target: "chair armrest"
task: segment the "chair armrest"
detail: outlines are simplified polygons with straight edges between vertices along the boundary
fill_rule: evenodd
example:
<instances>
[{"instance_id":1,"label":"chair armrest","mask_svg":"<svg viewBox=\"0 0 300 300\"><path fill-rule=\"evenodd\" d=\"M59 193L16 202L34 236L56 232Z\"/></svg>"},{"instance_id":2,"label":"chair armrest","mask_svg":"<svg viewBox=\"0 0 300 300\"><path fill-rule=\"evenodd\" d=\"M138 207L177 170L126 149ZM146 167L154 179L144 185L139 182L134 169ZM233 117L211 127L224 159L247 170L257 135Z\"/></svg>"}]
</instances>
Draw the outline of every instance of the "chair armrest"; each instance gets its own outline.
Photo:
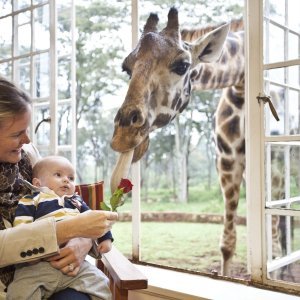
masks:
<instances>
[{"instance_id":1,"label":"chair armrest","mask_svg":"<svg viewBox=\"0 0 300 300\"><path fill-rule=\"evenodd\" d=\"M148 281L146 277L123 255L116 247L112 246L112 250L107 253L102 255L102 259L99 262L103 264L104 268L104 273L109 275L112 280L119 290L127 290L146 289L148 285Z\"/></svg>"}]
</instances>

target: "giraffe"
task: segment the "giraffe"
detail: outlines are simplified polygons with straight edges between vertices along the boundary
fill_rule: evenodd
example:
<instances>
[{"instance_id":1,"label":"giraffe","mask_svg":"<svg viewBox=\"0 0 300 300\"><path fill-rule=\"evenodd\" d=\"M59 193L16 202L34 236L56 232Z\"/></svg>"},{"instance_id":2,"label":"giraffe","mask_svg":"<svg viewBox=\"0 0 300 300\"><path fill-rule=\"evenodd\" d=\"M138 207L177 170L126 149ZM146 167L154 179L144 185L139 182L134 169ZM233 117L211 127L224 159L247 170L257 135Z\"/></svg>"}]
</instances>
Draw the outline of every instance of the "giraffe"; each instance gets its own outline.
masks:
<instances>
[{"instance_id":1,"label":"giraffe","mask_svg":"<svg viewBox=\"0 0 300 300\"><path fill-rule=\"evenodd\" d=\"M239 197L239 193L245 167L245 127L244 72L245 62L243 40L243 32L229 32L230 23L216 28L210 28L208 32L180 31L177 8L169 9L167 25L160 33L157 29L158 19L157 14L150 14L144 27L143 32L136 47L124 60L122 66L131 78L125 100L115 116L114 124L115 128L111 142L112 149L120 154L111 179L111 188L113 192L121 177L126 177L131 164L141 159L149 146L149 133L168 124L188 106L192 90L223 89L221 97L215 115L216 164L225 206L224 215L224 227L220 243L222 256L221 271L222 275L230 275L230 264L236 247L236 229L235 220Z\"/></svg>"}]
</instances>

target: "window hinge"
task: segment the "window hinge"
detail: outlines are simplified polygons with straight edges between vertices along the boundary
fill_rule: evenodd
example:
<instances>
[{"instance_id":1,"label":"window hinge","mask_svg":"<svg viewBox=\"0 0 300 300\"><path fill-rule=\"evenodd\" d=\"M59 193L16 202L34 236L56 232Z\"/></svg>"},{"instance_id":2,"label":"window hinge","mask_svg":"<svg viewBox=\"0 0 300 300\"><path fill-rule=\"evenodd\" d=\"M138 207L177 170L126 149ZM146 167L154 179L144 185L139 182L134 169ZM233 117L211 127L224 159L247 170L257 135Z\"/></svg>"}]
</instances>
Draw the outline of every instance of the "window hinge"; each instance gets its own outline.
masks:
<instances>
[{"instance_id":1,"label":"window hinge","mask_svg":"<svg viewBox=\"0 0 300 300\"><path fill-rule=\"evenodd\" d=\"M50 123L51 121L51 117L46 117L48 118L45 118L39 122L36 126L35 131L35 135L37 132L39 127L43 122L47 122Z\"/></svg>"},{"instance_id":2,"label":"window hinge","mask_svg":"<svg viewBox=\"0 0 300 300\"><path fill-rule=\"evenodd\" d=\"M273 116L274 116L274 118L278 121L280 120L275 108L271 100L271 97L269 96L261 96L260 94L255 98L257 98L259 105L261 101L265 104L268 103Z\"/></svg>"}]
</instances>

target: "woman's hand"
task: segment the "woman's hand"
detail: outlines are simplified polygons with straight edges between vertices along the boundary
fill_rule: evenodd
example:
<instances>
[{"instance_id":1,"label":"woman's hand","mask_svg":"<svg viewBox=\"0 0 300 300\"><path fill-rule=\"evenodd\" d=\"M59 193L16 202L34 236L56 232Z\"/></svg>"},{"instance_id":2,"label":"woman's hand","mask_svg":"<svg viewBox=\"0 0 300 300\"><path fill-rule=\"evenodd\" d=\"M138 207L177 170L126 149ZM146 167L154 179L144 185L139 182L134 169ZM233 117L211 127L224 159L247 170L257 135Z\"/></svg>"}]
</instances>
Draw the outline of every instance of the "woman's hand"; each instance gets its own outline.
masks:
<instances>
[{"instance_id":1,"label":"woman's hand","mask_svg":"<svg viewBox=\"0 0 300 300\"><path fill-rule=\"evenodd\" d=\"M89 210L75 217L70 218L57 222L56 227L58 244L63 244L76 237L82 237L94 239L98 238L102 236L110 230L111 230L112 226L118 218L118 214L114 212L103 211L97 210Z\"/></svg>"},{"instance_id":2,"label":"woman's hand","mask_svg":"<svg viewBox=\"0 0 300 300\"><path fill-rule=\"evenodd\" d=\"M74 277L78 274L81 265L92 246L92 240L84 238L74 238L68 242L65 246L60 249L60 254L47 259L53 267L59 270L64 274Z\"/></svg>"}]
</instances>

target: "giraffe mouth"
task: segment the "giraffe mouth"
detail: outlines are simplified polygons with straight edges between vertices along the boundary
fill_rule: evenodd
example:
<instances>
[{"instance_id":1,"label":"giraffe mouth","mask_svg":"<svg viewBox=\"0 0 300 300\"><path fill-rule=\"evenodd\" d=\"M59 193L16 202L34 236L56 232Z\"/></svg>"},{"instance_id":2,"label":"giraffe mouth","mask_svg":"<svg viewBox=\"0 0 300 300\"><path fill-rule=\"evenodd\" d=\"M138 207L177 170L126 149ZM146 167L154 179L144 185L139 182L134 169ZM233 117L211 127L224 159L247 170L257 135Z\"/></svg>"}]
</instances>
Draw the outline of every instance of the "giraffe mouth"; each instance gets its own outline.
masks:
<instances>
[{"instance_id":1,"label":"giraffe mouth","mask_svg":"<svg viewBox=\"0 0 300 300\"><path fill-rule=\"evenodd\" d=\"M122 153L128 152L134 150L134 152L132 162L133 163L141 159L144 155L148 149L149 143L149 135L143 137L139 135L136 135L134 139L128 138L130 136L124 133L122 135L114 134L114 135L111 142L111 147L113 150L117 152ZM119 137L121 136L122 138Z\"/></svg>"}]
</instances>

